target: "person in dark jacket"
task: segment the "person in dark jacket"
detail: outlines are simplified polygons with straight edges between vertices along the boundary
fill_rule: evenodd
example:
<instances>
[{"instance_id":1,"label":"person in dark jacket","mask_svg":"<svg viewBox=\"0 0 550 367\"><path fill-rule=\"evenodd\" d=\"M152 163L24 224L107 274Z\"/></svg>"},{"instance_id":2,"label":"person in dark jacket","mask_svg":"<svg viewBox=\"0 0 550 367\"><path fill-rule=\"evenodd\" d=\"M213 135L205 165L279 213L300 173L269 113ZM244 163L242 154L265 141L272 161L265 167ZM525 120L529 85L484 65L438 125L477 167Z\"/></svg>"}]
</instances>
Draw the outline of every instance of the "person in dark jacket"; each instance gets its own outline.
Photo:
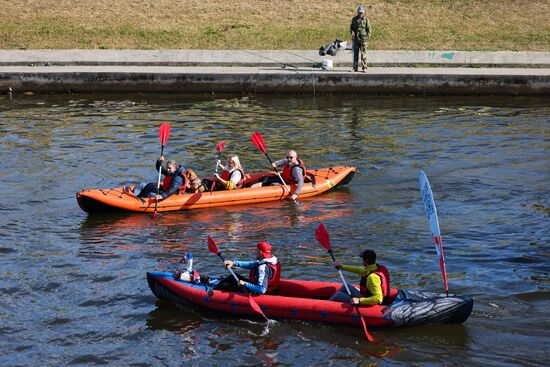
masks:
<instances>
[{"instance_id":1,"label":"person in dark jacket","mask_svg":"<svg viewBox=\"0 0 550 367\"><path fill-rule=\"evenodd\" d=\"M159 201L164 200L170 196L179 192L185 190L186 182L184 178L185 176L185 169L182 165L177 165L174 160L168 160L165 167L162 167L162 162L164 161L164 157L162 155L156 163L156 167L157 173L160 167L161 168L161 172L164 176L158 195L157 194L157 183L142 184L134 190L134 194L138 197L155 197L155 199Z\"/></svg>"}]
</instances>

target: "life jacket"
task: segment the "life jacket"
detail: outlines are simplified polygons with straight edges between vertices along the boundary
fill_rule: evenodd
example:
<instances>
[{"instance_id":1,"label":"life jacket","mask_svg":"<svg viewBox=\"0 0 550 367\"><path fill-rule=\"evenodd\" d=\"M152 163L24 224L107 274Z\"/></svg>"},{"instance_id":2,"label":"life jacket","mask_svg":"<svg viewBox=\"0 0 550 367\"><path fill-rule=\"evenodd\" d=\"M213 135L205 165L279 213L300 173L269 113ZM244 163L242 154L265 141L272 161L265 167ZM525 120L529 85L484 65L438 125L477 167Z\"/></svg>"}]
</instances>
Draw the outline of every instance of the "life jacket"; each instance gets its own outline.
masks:
<instances>
[{"instance_id":1,"label":"life jacket","mask_svg":"<svg viewBox=\"0 0 550 367\"><path fill-rule=\"evenodd\" d=\"M281 265L279 261L275 264L264 262L272 271L271 277L268 280L268 285L266 293L268 293L274 290L278 287L280 279L281 271ZM258 267L254 267L250 272L249 278L251 283L257 284L258 272Z\"/></svg>"},{"instance_id":2,"label":"life jacket","mask_svg":"<svg viewBox=\"0 0 550 367\"><path fill-rule=\"evenodd\" d=\"M186 174L180 170L179 166L177 170L174 174L170 175L165 175L165 176L162 183L161 188L163 192L167 192L170 189L173 178L175 174L179 175L183 179L183 183L180 187L178 193L184 193L186 189L190 186L189 180Z\"/></svg>"},{"instance_id":3,"label":"life jacket","mask_svg":"<svg viewBox=\"0 0 550 367\"><path fill-rule=\"evenodd\" d=\"M237 169L241 174L241 180L236 184L236 188L240 189L244 187L245 183L245 176L243 170L239 169ZM232 174L233 173L226 170L225 169L219 177L225 181L229 181L231 177Z\"/></svg>"},{"instance_id":4,"label":"life jacket","mask_svg":"<svg viewBox=\"0 0 550 367\"><path fill-rule=\"evenodd\" d=\"M371 274L375 274L379 276L381 280L381 285L383 298L382 303L384 305L389 304L390 288L390 277L388 269L385 266L376 264L377 265L377 269L361 277L360 282L360 288L361 294L367 297L373 296L370 292L367 287L367 277Z\"/></svg>"},{"instance_id":5,"label":"life jacket","mask_svg":"<svg viewBox=\"0 0 550 367\"><path fill-rule=\"evenodd\" d=\"M282 177L286 184L294 184L294 178L292 175L292 171L295 166L299 166L302 169L304 178L305 179L306 172L306 168L302 160L298 158L298 163L291 166L287 163L284 167L282 174Z\"/></svg>"}]
</instances>

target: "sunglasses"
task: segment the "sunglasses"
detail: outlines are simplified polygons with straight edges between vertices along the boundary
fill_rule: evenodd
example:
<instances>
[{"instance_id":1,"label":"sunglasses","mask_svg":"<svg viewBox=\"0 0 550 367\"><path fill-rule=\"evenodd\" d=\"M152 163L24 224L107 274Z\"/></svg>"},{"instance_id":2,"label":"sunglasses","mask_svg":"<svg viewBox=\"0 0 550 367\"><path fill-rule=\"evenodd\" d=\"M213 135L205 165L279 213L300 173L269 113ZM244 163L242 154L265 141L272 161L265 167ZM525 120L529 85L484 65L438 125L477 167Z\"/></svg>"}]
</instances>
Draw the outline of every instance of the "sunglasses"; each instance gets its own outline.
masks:
<instances>
[{"instance_id":1,"label":"sunglasses","mask_svg":"<svg viewBox=\"0 0 550 367\"><path fill-rule=\"evenodd\" d=\"M288 156L285 158L290 159L296 158L292 156Z\"/></svg>"}]
</instances>

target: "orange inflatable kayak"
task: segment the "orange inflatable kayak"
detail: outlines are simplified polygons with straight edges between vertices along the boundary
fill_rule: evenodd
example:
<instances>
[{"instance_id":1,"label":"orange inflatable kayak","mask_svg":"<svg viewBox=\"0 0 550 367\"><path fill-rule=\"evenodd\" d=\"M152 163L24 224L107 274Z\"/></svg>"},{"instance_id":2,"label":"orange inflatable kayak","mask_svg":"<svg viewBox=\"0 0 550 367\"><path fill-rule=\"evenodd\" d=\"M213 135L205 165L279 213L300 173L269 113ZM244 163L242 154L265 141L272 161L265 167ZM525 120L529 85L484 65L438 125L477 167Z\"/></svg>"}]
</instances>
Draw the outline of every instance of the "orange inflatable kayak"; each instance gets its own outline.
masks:
<instances>
[{"instance_id":1,"label":"orange inflatable kayak","mask_svg":"<svg viewBox=\"0 0 550 367\"><path fill-rule=\"evenodd\" d=\"M158 203L157 211L161 212L234 205L248 204L287 199L290 197L283 186L266 186L257 188L247 187L242 189L195 193L175 194ZM154 212L155 200L148 198L139 198L132 194L133 187L123 187L111 189L86 189L76 193L76 198L80 207L86 212L91 213L124 211L135 212ZM356 167L346 166L338 166L311 170L307 171L305 182L298 200L318 195L335 187L348 184L352 179L356 171ZM251 185L259 181L263 177L276 175L271 172L246 174L247 184ZM295 191L296 185L289 185L291 192Z\"/></svg>"}]
</instances>

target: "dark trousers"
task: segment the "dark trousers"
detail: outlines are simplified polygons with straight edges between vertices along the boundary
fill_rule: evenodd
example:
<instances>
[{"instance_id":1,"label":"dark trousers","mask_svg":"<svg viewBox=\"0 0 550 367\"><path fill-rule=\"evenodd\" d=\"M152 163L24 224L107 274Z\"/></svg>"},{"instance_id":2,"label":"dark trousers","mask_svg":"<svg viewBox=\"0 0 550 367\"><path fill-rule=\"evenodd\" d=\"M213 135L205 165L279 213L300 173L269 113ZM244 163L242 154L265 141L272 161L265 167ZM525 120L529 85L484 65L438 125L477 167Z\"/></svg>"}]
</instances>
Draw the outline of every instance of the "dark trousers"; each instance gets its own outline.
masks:
<instances>
[{"instance_id":1,"label":"dark trousers","mask_svg":"<svg viewBox=\"0 0 550 367\"><path fill-rule=\"evenodd\" d=\"M213 181L208 179L204 179L202 180L202 184L205 188L205 191L211 191L209 190L215 191L218 191L225 190L225 188L221 183L216 180L217 181ZM214 182L214 186L213 190L212 189L212 185Z\"/></svg>"},{"instance_id":2,"label":"dark trousers","mask_svg":"<svg viewBox=\"0 0 550 367\"><path fill-rule=\"evenodd\" d=\"M149 194L155 194L156 196L157 190L157 184L155 183L148 183L141 191L138 195L138 197L143 197L141 198L148 197L149 197Z\"/></svg>"},{"instance_id":3,"label":"dark trousers","mask_svg":"<svg viewBox=\"0 0 550 367\"><path fill-rule=\"evenodd\" d=\"M361 65L362 69L366 69L367 67L366 52L367 46L366 42L360 41L356 38L353 42L353 69L357 71L359 62L359 58L361 58Z\"/></svg>"},{"instance_id":4,"label":"dark trousers","mask_svg":"<svg viewBox=\"0 0 550 367\"><path fill-rule=\"evenodd\" d=\"M262 182L262 186L267 186L280 185L284 185L278 175L276 176L270 176L262 177L260 181Z\"/></svg>"},{"instance_id":5,"label":"dark trousers","mask_svg":"<svg viewBox=\"0 0 550 367\"><path fill-rule=\"evenodd\" d=\"M243 287L240 286L232 275L228 275L219 282L214 288L216 290L228 291L233 292L243 292ZM239 280L243 280L247 282L251 281L247 278L237 273L236 274L239 279Z\"/></svg>"}]
</instances>

